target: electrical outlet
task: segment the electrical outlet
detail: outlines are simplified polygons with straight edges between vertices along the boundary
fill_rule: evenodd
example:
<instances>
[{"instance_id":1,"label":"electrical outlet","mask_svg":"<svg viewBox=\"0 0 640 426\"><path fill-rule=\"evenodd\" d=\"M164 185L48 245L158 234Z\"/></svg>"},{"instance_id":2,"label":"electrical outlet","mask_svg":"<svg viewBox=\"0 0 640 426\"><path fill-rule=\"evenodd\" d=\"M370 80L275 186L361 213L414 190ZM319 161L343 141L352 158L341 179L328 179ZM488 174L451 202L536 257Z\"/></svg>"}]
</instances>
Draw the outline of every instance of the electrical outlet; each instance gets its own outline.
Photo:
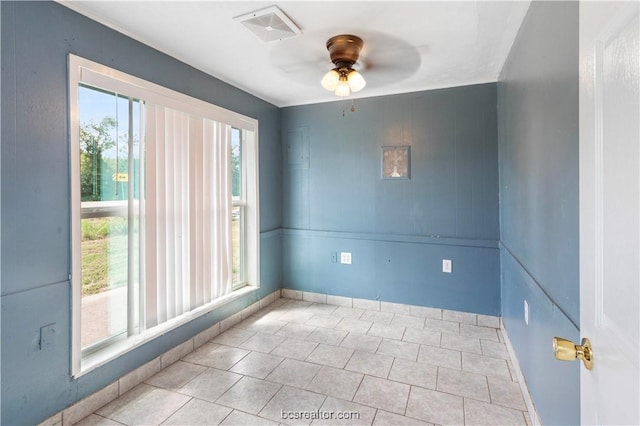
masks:
<instances>
[{"instance_id":1,"label":"electrical outlet","mask_svg":"<svg viewBox=\"0 0 640 426\"><path fill-rule=\"evenodd\" d=\"M449 259L443 259L442 262L442 272L447 273L452 273L452 261Z\"/></svg>"},{"instance_id":2,"label":"electrical outlet","mask_svg":"<svg viewBox=\"0 0 640 426\"><path fill-rule=\"evenodd\" d=\"M529 306L527 301L525 298L524 303L524 320L526 325L530 324L529 323Z\"/></svg>"},{"instance_id":3,"label":"electrical outlet","mask_svg":"<svg viewBox=\"0 0 640 426\"><path fill-rule=\"evenodd\" d=\"M343 264L350 264L352 263L352 259L351 254L350 252L341 252L340 255L340 263Z\"/></svg>"}]
</instances>

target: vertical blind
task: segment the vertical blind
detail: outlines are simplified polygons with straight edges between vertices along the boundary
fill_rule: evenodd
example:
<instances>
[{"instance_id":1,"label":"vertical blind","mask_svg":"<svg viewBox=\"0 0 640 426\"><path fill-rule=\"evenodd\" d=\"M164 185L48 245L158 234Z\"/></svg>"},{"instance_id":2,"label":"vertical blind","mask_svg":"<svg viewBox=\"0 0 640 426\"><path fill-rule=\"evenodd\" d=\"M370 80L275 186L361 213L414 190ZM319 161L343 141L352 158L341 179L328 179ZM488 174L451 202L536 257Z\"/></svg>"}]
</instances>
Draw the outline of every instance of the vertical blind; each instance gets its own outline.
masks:
<instances>
[{"instance_id":1,"label":"vertical blind","mask_svg":"<svg viewBox=\"0 0 640 426\"><path fill-rule=\"evenodd\" d=\"M143 328L150 328L232 292L231 209L230 126L225 124L162 106L147 103L144 176L144 195L141 208L143 223L144 268L145 274L144 323Z\"/></svg>"}]
</instances>

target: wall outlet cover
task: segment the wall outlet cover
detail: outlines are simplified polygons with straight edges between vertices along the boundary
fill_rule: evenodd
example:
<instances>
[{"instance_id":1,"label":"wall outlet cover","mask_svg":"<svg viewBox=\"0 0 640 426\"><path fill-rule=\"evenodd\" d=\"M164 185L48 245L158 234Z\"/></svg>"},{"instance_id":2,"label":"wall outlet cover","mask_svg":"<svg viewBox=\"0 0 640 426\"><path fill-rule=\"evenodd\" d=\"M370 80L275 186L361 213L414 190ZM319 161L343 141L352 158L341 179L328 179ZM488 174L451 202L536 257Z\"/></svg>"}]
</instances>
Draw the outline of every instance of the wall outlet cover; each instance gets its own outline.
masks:
<instances>
[{"instance_id":1,"label":"wall outlet cover","mask_svg":"<svg viewBox=\"0 0 640 426\"><path fill-rule=\"evenodd\" d=\"M340 255L340 263L343 264L350 264L352 263L352 259L351 254L350 252L341 252Z\"/></svg>"},{"instance_id":2,"label":"wall outlet cover","mask_svg":"<svg viewBox=\"0 0 640 426\"><path fill-rule=\"evenodd\" d=\"M52 323L44 326L40 328L40 349L42 350L56 345L56 323Z\"/></svg>"},{"instance_id":3,"label":"wall outlet cover","mask_svg":"<svg viewBox=\"0 0 640 426\"><path fill-rule=\"evenodd\" d=\"M443 259L442 262L442 271L445 273L452 273L452 261L449 259Z\"/></svg>"}]
</instances>

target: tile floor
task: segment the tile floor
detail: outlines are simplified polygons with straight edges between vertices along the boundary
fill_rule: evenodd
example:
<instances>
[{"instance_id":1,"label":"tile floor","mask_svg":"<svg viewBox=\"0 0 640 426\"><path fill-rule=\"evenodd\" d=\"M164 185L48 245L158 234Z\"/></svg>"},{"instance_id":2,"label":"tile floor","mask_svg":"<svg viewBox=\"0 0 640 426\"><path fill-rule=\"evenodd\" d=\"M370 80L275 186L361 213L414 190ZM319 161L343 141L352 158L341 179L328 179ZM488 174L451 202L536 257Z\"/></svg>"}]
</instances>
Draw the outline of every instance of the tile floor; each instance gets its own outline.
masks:
<instances>
[{"instance_id":1,"label":"tile floor","mask_svg":"<svg viewBox=\"0 0 640 426\"><path fill-rule=\"evenodd\" d=\"M485 318L435 310L415 312L416 316L323 304L282 298L231 328L81 421L80 425L156 424L171 425L274 425L280 424L415 425L435 424L526 425L529 418L521 392L499 329L473 324L485 324ZM344 414L353 415L347 420L334 418Z\"/></svg>"}]
</instances>

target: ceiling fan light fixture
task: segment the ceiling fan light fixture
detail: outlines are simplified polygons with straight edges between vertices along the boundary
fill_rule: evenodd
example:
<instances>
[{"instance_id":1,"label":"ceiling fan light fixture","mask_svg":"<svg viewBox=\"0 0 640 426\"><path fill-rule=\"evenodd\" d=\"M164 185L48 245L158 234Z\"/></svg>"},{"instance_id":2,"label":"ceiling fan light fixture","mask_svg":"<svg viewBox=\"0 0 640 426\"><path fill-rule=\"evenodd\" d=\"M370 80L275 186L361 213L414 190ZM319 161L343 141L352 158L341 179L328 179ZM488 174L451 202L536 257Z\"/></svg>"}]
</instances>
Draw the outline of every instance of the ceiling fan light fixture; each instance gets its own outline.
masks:
<instances>
[{"instance_id":1,"label":"ceiling fan light fixture","mask_svg":"<svg viewBox=\"0 0 640 426\"><path fill-rule=\"evenodd\" d=\"M327 90L332 92L336 90L340 77L339 72L335 69L328 71L322 79L321 82L322 87Z\"/></svg>"},{"instance_id":2,"label":"ceiling fan light fixture","mask_svg":"<svg viewBox=\"0 0 640 426\"><path fill-rule=\"evenodd\" d=\"M366 82L363 76L355 70L351 70L348 75L347 78L349 86L352 92L357 92L361 90L366 86Z\"/></svg>"},{"instance_id":3,"label":"ceiling fan light fixture","mask_svg":"<svg viewBox=\"0 0 640 426\"><path fill-rule=\"evenodd\" d=\"M348 96L353 92L361 91L365 87L366 82L362 75L352 68L357 61L363 45L362 39L354 35L346 34L333 36L327 41L326 46L329 52L331 60L335 67L326 74L321 81L322 87L329 91L333 91L335 95L343 97Z\"/></svg>"},{"instance_id":4,"label":"ceiling fan light fixture","mask_svg":"<svg viewBox=\"0 0 640 426\"><path fill-rule=\"evenodd\" d=\"M350 88L349 84L346 77L342 76L341 76L336 88L334 92L336 96L344 97L349 96L351 91Z\"/></svg>"}]
</instances>

